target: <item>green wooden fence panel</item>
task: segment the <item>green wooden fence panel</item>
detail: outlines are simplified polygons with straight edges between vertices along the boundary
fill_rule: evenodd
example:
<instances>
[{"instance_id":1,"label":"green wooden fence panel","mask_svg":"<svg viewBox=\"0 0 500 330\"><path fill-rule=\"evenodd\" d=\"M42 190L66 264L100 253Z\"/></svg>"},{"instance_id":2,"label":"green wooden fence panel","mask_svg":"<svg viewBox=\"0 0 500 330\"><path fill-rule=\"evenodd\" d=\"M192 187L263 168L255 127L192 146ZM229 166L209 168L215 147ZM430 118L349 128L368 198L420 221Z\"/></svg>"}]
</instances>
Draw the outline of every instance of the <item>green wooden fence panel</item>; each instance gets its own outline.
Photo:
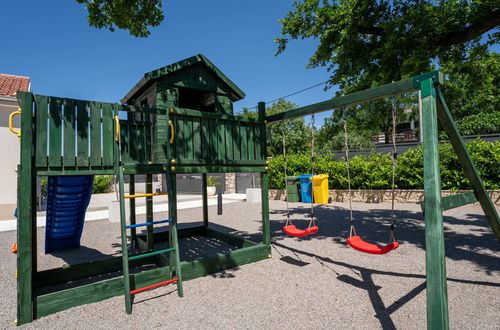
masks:
<instances>
[{"instance_id":1,"label":"green wooden fence panel","mask_svg":"<svg viewBox=\"0 0 500 330\"><path fill-rule=\"evenodd\" d=\"M76 105L77 115L77 153L76 164L79 166L90 166L89 151L89 124L88 107L88 103L84 101L77 101Z\"/></svg>"},{"instance_id":2,"label":"green wooden fence panel","mask_svg":"<svg viewBox=\"0 0 500 330\"><path fill-rule=\"evenodd\" d=\"M113 153L115 143L114 142L114 134L115 136L113 121L114 114L113 110L112 105L107 103L102 103L102 139L103 153L102 164L105 166L111 166L114 164Z\"/></svg>"},{"instance_id":3,"label":"green wooden fence panel","mask_svg":"<svg viewBox=\"0 0 500 330\"><path fill-rule=\"evenodd\" d=\"M62 146L62 124L61 117L62 107L61 100L57 98L51 97L50 100L49 134L49 166L61 166Z\"/></svg>"},{"instance_id":4,"label":"green wooden fence panel","mask_svg":"<svg viewBox=\"0 0 500 330\"><path fill-rule=\"evenodd\" d=\"M248 160L248 142L247 129L247 125L244 125L242 124L239 129L240 130L239 134L241 138L241 159L244 160Z\"/></svg>"},{"instance_id":5,"label":"green wooden fence panel","mask_svg":"<svg viewBox=\"0 0 500 330\"><path fill-rule=\"evenodd\" d=\"M35 165L38 167L47 167L47 154L48 132L48 101L49 101L47 96L43 96L35 95L35 103L36 125L36 134Z\"/></svg>"},{"instance_id":6,"label":"green wooden fence panel","mask_svg":"<svg viewBox=\"0 0 500 330\"><path fill-rule=\"evenodd\" d=\"M90 147L90 158L92 166L98 166L102 165L102 159L101 136L101 102L90 102L90 134L91 138Z\"/></svg>"},{"instance_id":7,"label":"green wooden fence panel","mask_svg":"<svg viewBox=\"0 0 500 330\"><path fill-rule=\"evenodd\" d=\"M75 117L76 104L73 100L69 99L64 99L64 108L63 125L64 129L63 152L63 166L75 166L76 162L75 127Z\"/></svg>"},{"instance_id":8,"label":"green wooden fence panel","mask_svg":"<svg viewBox=\"0 0 500 330\"><path fill-rule=\"evenodd\" d=\"M202 143L201 128L200 118L193 118L192 124L193 123L192 129L193 127L193 139L194 159L201 159L202 157L202 151L203 147Z\"/></svg>"}]
</instances>

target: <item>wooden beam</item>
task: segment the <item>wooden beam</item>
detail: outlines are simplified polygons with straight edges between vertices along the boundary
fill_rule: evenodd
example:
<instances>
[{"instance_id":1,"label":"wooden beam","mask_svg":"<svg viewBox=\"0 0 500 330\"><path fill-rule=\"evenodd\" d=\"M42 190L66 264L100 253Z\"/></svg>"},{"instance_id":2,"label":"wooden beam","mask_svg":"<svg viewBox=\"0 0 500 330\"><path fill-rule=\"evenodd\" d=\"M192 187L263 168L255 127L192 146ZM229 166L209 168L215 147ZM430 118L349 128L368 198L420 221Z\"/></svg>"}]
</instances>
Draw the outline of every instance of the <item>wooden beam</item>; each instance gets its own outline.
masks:
<instances>
[{"instance_id":1,"label":"wooden beam","mask_svg":"<svg viewBox=\"0 0 500 330\"><path fill-rule=\"evenodd\" d=\"M33 186L34 169L33 158L34 152L33 148L34 144L32 117L32 111L33 95L30 93L18 92L17 97L21 106L21 138L20 171L18 179L18 200L17 241L18 246L17 261L17 324L20 325L33 321L33 258L34 254L33 237L37 233L32 230L37 225L32 223L34 219L33 214L36 201L32 200L34 187Z\"/></svg>"},{"instance_id":2,"label":"wooden beam","mask_svg":"<svg viewBox=\"0 0 500 330\"><path fill-rule=\"evenodd\" d=\"M448 308L446 274L444 239L443 223L441 201L441 185L439 155L438 144L438 136L436 100L436 95L432 79L428 78L421 82L421 86L423 129L424 175L425 219L425 237L427 292L427 329L448 329Z\"/></svg>"},{"instance_id":3,"label":"wooden beam","mask_svg":"<svg viewBox=\"0 0 500 330\"><path fill-rule=\"evenodd\" d=\"M379 99L419 90L421 81L430 78L435 84L439 84L443 82L443 76L439 71L434 71L414 77L391 83L343 96L338 97L285 112L265 117L268 123L282 120L291 119L343 107L350 106L372 101Z\"/></svg>"},{"instance_id":4,"label":"wooden beam","mask_svg":"<svg viewBox=\"0 0 500 330\"><path fill-rule=\"evenodd\" d=\"M208 204L207 185L207 173L202 173L202 192L203 212L203 222L205 227L208 227L209 222L208 211Z\"/></svg>"},{"instance_id":5,"label":"wooden beam","mask_svg":"<svg viewBox=\"0 0 500 330\"><path fill-rule=\"evenodd\" d=\"M448 136L450 141L467 176L473 188L474 193L482 208L493 231L498 241L500 241L500 219L493 203L485 187L482 182L478 172L453 119L442 94L439 88L436 88L436 92L438 97L438 110L437 114L441 124Z\"/></svg>"},{"instance_id":6,"label":"wooden beam","mask_svg":"<svg viewBox=\"0 0 500 330\"><path fill-rule=\"evenodd\" d=\"M267 172L264 166L240 166L234 165L236 166L224 165L226 166L220 165L201 165L199 166L175 166L175 172L179 174L188 173L222 173L245 172Z\"/></svg>"},{"instance_id":7,"label":"wooden beam","mask_svg":"<svg viewBox=\"0 0 500 330\"><path fill-rule=\"evenodd\" d=\"M473 192L465 192L465 193L447 196L441 197L441 207L443 211L456 208L476 202L478 201ZM425 213L425 200L419 203L423 212Z\"/></svg>"}]
</instances>

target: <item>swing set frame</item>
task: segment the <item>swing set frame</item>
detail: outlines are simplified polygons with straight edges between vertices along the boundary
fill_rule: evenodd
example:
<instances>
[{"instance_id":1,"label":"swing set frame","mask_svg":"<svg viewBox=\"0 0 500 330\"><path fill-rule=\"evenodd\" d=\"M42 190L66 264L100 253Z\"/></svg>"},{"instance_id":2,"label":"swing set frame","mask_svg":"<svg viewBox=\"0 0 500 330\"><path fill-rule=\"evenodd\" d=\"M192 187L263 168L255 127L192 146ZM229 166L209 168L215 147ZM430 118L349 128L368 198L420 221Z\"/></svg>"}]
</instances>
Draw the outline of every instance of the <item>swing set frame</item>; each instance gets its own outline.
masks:
<instances>
[{"instance_id":1,"label":"swing set frame","mask_svg":"<svg viewBox=\"0 0 500 330\"><path fill-rule=\"evenodd\" d=\"M268 123L300 117L343 107L355 105L410 92L420 91L419 96L421 102L424 169L424 200L421 204L425 220L426 273L427 317L427 329L449 329L445 255L443 221L442 211L479 201L489 223L496 237L500 242L500 220L498 214L484 185L447 106L439 87L444 81L444 75L437 70L410 78L347 95L266 117ZM441 197L441 186L440 167L438 144L438 120L446 133L473 188L473 196L469 193L446 197Z\"/></svg>"}]
</instances>

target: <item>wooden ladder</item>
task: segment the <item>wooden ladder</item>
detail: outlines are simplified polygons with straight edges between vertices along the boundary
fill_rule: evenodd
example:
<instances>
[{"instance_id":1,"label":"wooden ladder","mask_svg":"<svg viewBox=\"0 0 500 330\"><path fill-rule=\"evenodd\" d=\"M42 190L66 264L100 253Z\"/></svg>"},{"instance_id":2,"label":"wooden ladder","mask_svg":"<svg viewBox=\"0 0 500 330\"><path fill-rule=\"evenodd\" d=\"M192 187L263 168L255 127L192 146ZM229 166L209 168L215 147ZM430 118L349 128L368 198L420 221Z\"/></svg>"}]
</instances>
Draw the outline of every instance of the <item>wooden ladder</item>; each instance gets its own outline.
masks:
<instances>
[{"instance_id":1,"label":"wooden ladder","mask_svg":"<svg viewBox=\"0 0 500 330\"><path fill-rule=\"evenodd\" d=\"M173 228L176 224L176 219L169 219L157 221L150 221L142 223L127 225L125 207L125 199L145 197L151 197L161 195L168 195L168 192L124 195L124 173L125 167L119 166L118 170L119 184L120 218L122 251L123 273L124 288L126 312L131 315L133 296L141 292L149 290L176 282L179 297L183 296L182 280L178 242L177 230ZM129 272L129 262L135 260L157 255L165 253L169 253L170 274L169 278L157 283L140 288L135 288L131 290L131 280ZM133 228L158 225L164 223L170 223L169 247L162 250L152 250L145 253L137 254L130 256L128 250L127 230ZM134 192L134 189L129 190ZM135 203L132 204L135 208ZM172 272L173 268L176 271Z\"/></svg>"}]
</instances>

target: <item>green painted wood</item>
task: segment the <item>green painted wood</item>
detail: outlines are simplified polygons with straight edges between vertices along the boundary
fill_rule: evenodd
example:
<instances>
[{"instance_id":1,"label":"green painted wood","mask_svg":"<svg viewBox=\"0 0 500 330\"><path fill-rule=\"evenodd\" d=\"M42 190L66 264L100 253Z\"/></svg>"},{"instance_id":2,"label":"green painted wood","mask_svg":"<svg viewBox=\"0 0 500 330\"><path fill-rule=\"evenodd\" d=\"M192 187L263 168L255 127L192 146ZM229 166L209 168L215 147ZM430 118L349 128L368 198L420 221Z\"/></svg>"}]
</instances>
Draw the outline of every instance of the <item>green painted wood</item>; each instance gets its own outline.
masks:
<instances>
[{"instance_id":1,"label":"green painted wood","mask_svg":"<svg viewBox=\"0 0 500 330\"><path fill-rule=\"evenodd\" d=\"M166 168L164 164L147 164L129 163L125 163L121 165L124 169L124 173L127 174L160 174L165 172L165 168Z\"/></svg>"},{"instance_id":2,"label":"green painted wood","mask_svg":"<svg viewBox=\"0 0 500 330\"><path fill-rule=\"evenodd\" d=\"M234 158L233 144L232 127L232 123L230 122L225 122L224 124L225 144L225 155L224 159L228 161L232 161Z\"/></svg>"},{"instance_id":3,"label":"green painted wood","mask_svg":"<svg viewBox=\"0 0 500 330\"><path fill-rule=\"evenodd\" d=\"M153 207L153 196L149 196L151 197L146 197L146 222L154 222ZM146 227L147 237L147 243L148 251L152 251L154 247L154 236L153 238L154 226L150 225ZM146 193L153 193L152 178L152 174L146 174Z\"/></svg>"},{"instance_id":4,"label":"green painted wood","mask_svg":"<svg viewBox=\"0 0 500 330\"><path fill-rule=\"evenodd\" d=\"M184 127L185 121L177 116L174 116L175 120L175 132L174 136L175 136L174 142L175 148L175 153L173 157L177 160L180 158L185 158L186 152L187 139L186 134ZM170 135L169 138L170 140Z\"/></svg>"},{"instance_id":5,"label":"green painted wood","mask_svg":"<svg viewBox=\"0 0 500 330\"><path fill-rule=\"evenodd\" d=\"M436 88L436 92L438 96L438 110L437 114L441 124L448 136L450 141L467 176L473 188L476 197L480 204L497 239L500 241L500 219L495 207L485 187L482 182L478 172L454 121L452 117L451 113L447 107L445 100L439 88Z\"/></svg>"},{"instance_id":6,"label":"green painted wood","mask_svg":"<svg viewBox=\"0 0 500 330\"><path fill-rule=\"evenodd\" d=\"M101 106L100 102L90 102L90 135L91 139L90 146L90 161L93 166L98 166L103 164L102 161L101 133Z\"/></svg>"},{"instance_id":7,"label":"green painted wood","mask_svg":"<svg viewBox=\"0 0 500 330\"><path fill-rule=\"evenodd\" d=\"M119 183L119 190L120 212L120 221L122 253L122 257L123 277L122 279L125 298L125 306L127 314L131 314L132 310L132 302L130 292L131 288L130 287L129 266L128 259L128 248L126 226L126 217L124 195L124 180L123 171L121 167L118 169Z\"/></svg>"},{"instance_id":8,"label":"green painted wood","mask_svg":"<svg viewBox=\"0 0 500 330\"><path fill-rule=\"evenodd\" d=\"M38 317L43 317L64 310L74 307L100 301L123 294L123 281L120 277L100 282L39 296L36 299L36 313ZM181 267L183 276L183 280L190 280L228 269L233 268L261 260L267 259L270 253L270 247L261 244L218 255L211 258L182 262ZM171 269L167 266L130 275L134 288L138 288L153 284L166 279L170 278L169 274Z\"/></svg>"},{"instance_id":9,"label":"green painted wood","mask_svg":"<svg viewBox=\"0 0 500 330\"><path fill-rule=\"evenodd\" d=\"M225 137L225 132L224 121L220 120L217 120L217 126L216 128L217 140L216 159L225 160L226 160L225 153L225 147L226 147L225 143L226 135Z\"/></svg>"},{"instance_id":10,"label":"green painted wood","mask_svg":"<svg viewBox=\"0 0 500 330\"><path fill-rule=\"evenodd\" d=\"M169 248L167 249L156 251L154 251L142 254L130 256L128 259L129 261L136 260L149 257L173 251L176 250L173 248Z\"/></svg>"},{"instance_id":11,"label":"green painted wood","mask_svg":"<svg viewBox=\"0 0 500 330\"><path fill-rule=\"evenodd\" d=\"M248 154L248 159L251 160L255 160L256 158L255 150L257 149L255 148L256 142L255 137L254 126L252 125L248 125L247 128L247 134L248 142L247 146Z\"/></svg>"},{"instance_id":12,"label":"green painted wood","mask_svg":"<svg viewBox=\"0 0 500 330\"><path fill-rule=\"evenodd\" d=\"M218 125L217 120L210 120L209 123L209 151L210 149L209 159L214 159L218 157L219 144L219 140Z\"/></svg>"},{"instance_id":13,"label":"green painted wood","mask_svg":"<svg viewBox=\"0 0 500 330\"><path fill-rule=\"evenodd\" d=\"M59 167L55 168L44 168L36 170L36 175L39 176L62 175L111 175L115 174L115 170L111 167L101 167L92 169L70 168L64 168Z\"/></svg>"},{"instance_id":14,"label":"green painted wood","mask_svg":"<svg viewBox=\"0 0 500 330\"><path fill-rule=\"evenodd\" d=\"M50 166L58 166L62 165L61 163L62 151L62 122L61 118L62 108L61 100L57 98L51 97L49 102L50 106L49 115L49 157L48 162Z\"/></svg>"},{"instance_id":15,"label":"green painted wood","mask_svg":"<svg viewBox=\"0 0 500 330\"><path fill-rule=\"evenodd\" d=\"M35 165L38 166L47 166L47 156L48 128L48 104L49 100L47 96L34 95L35 101L36 130L35 153L36 160Z\"/></svg>"},{"instance_id":16,"label":"green painted wood","mask_svg":"<svg viewBox=\"0 0 500 330\"><path fill-rule=\"evenodd\" d=\"M152 127L153 129L151 115L147 114L145 114L146 118L145 135L145 139L146 143L145 147L146 155L146 162L152 162L153 160L153 136Z\"/></svg>"},{"instance_id":17,"label":"green painted wood","mask_svg":"<svg viewBox=\"0 0 500 330\"><path fill-rule=\"evenodd\" d=\"M257 144L258 143L260 142L260 149L258 153L257 154L257 158L260 159L265 160L267 157L266 152L267 154L267 138L266 134L267 134L265 126L260 125L260 126L256 128L259 133ZM258 102L258 107L259 121L264 121L266 116L265 107L265 102Z\"/></svg>"},{"instance_id":18,"label":"green painted wood","mask_svg":"<svg viewBox=\"0 0 500 330\"><path fill-rule=\"evenodd\" d=\"M474 192L467 192L448 196L441 196L441 206L443 211L456 208L476 202L477 202L477 198L475 196ZM419 202L420 206L421 206L422 212L425 212L425 201L421 201L423 202Z\"/></svg>"},{"instance_id":19,"label":"green painted wood","mask_svg":"<svg viewBox=\"0 0 500 330\"><path fill-rule=\"evenodd\" d=\"M167 149L168 141L169 137L168 136L167 116L164 112L163 114L159 114L154 117L154 128L153 151L153 162L167 162Z\"/></svg>"},{"instance_id":20,"label":"green painted wood","mask_svg":"<svg viewBox=\"0 0 500 330\"><path fill-rule=\"evenodd\" d=\"M136 135L136 139L137 144L135 146L137 149L137 158L134 160L140 163L144 163L146 162L145 141L145 136L143 118L142 114L138 113L137 115L136 113L137 118Z\"/></svg>"},{"instance_id":21,"label":"green painted wood","mask_svg":"<svg viewBox=\"0 0 500 330\"><path fill-rule=\"evenodd\" d=\"M423 133L424 167L425 227L426 256L427 300L427 325L428 329L448 329L448 309L446 276L445 253L443 224L441 200L441 188L439 160L436 97L432 79L427 79L421 82Z\"/></svg>"},{"instance_id":22,"label":"green painted wood","mask_svg":"<svg viewBox=\"0 0 500 330\"><path fill-rule=\"evenodd\" d=\"M169 247L174 248L174 251L170 252L169 259L170 267L175 270L175 277L178 277L177 286L178 296L183 298L183 276L181 267L179 245L178 239L177 224L178 220L177 215L177 198L176 179L176 175L170 171L166 174L167 184L169 188L168 208L169 218L173 220L169 224Z\"/></svg>"},{"instance_id":23,"label":"green painted wood","mask_svg":"<svg viewBox=\"0 0 500 330\"><path fill-rule=\"evenodd\" d=\"M194 159L193 133L193 119L191 118L183 118L184 124L183 131L184 129L183 135L185 142L185 152L184 154L179 156L179 159Z\"/></svg>"},{"instance_id":24,"label":"green painted wood","mask_svg":"<svg viewBox=\"0 0 500 330\"><path fill-rule=\"evenodd\" d=\"M201 125L200 118L193 118L192 125L193 143L193 147L194 159L198 159L202 158L202 149L203 147L202 142L202 138Z\"/></svg>"},{"instance_id":25,"label":"green painted wood","mask_svg":"<svg viewBox=\"0 0 500 330\"><path fill-rule=\"evenodd\" d=\"M179 115L186 116L209 119L219 119L223 120L232 121L252 123L261 123L256 118L252 118L240 116L224 114L208 112L196 110L181 108L175 107L174 112Z\"/></svg>"},{"instance_id":26,"label":"green painted wood","mask_svg":"<svg viewBox=\"0 0 500 330\"><path fill-rule=\"evenodd\" d=\"M125 162L131 162L132 160L130 153L130 147L131 145L129 136L130 130L130 126L128 122L124 120L120 120L120 133L121 153L122 161Z\"/></svg>"},{"instance_id":27,"label":"green painted wood","mask_svg":"<svg viewBox=\"0 0 500 330\"><path fill-rule=\"evenodd\" d=\"M76 104L77 130L76 128L77 140L77 152L76 165L81 166L90 166L89 149L89 143L90 139L89 130L89 112L88 103L83 101L77 101Z\"/></svg>"},{"instance_id":28,"label":"green painted wood","mask_svg":"<svg viewBox=\"0 0 500 330\"><path fill-rule=\"evenodd\" d=\"M239 134L241 138L242 143L241 146L241 160L248 160L248 146L247 125L240 125L240 130Z\"/></svg>"},{"instance_id":29,"label":"green painted wood","mask_svg":"<svg viewBox=\"0 0 500 330\"><path fill-rule=\"evenodd\" d=\"M63 166L75 166L76 162L76 129L75 125L76 113L76 104L73 100L69 99L64 99L64 111L63 120L64 134L63 143Z\"/></svg>"},{"instance_id":30,"label":"green painted wood","mask_svg":"<svg viewBox=\"0 0 500 330\"><path fill-rule=\"evenodd\" d=\"M240 128L240 123L236 122L232 124L232 129L231 136L232 134L233 145L234 155L233 160L237 161L241 160L241 147L242 141L241 143Z\"/></svg>"},{"instance_id":31,"label":"green painted wood","mask_svg":"<svg viewBox=\"0 0 500 330\"><path fill-rule=\"evenodd\" d=\"M202 205L203 213L203 223L205 227L208 227L209 222L208 209L208 203L207 184L207 174L203 172L202 177L202 199L203 207Z\"/></svg>"},{"instance_id":32,"label":"green painted wood","mask_svg":"<svg viewBox=\"0 0 500 330\"><path fill-rule=\"evenodd\" d=\"M21 115L21 143L20 166L18 185L18 198L17 203L19 208L17 226L17 242L18 246L17 261L17 324L20 325L33 321L33 293L32 289L34 254L32 243L34 234L33 229L35 206L36 201L32 199L34 187L33 184L34 173L33 169L34 165L33 152L34 141L33 122L32 111L33 97L32 93L18 92L17 97L22 110Z\"/></svg>"},{"instance_id":33,"label":"green painted wood","mask_svg":"<svg viewBox=\"0 0 500 330\"><path fill-rule=\"evenodd\" d=\"M68 265L58 268L41 271L35 274L34 281L34 288L40 288L57 285L65 284L69 282L96 276L100 276L123 270L122 269L122 256L118 257L114 257L107 259L82 264ZM131 268L154 263L154 258L152 257L129 262Z\"/></svg>"},{"instance_id":34,"label":"green painted wood","mask_svg":"<svg viewBox=\"0 0 500 330\"><path fill-rule=\"evenodd\" d=\"M115 142L114 141L115 134L114 127L114 112L111 104L103 103L102 106L102 140L103 150L102 165L113 165L114 163L113 155Z\"/></svg>"},{"instance_id":35,"label":"green painted wood","mask_svg":"<svg viewBox=\"0 0 500 330\"><path fill-rule=\"evenodd\" d=\"M216 165L184 166L180 166L176 165L176 174L193 173L224 173L247 172L266 172L265 166L247 166L241 165L243 166Z\"/></svg>"},{"instance_id":36,"label":"green painted wood","mask_svg":"<svg viewBox=\"0 0 500 330\"><path fill-rule=\"evenodd\" d=\"M202 159L207 160L211 158L211 154L210 137L211 136L210 131L210 123L208 119L201 119L200 121L201 137L201 157Z\"/></svg>"},{"instance_id":37,"label":"green painted wood","mask_svg":"<svg viewBox=\"0 0 500 330\"><path fill-rule=\"evenodd\" d=\"M268 123L282 120L291 119L343 107L350 106L392 96L414 91L418 89L421 81L428 77L435 83L440 83L443 81L443 77L441 73L435 71L411 78L406 79L396 82L387 84L358 92L317 103L295 109L282 113L269 116L266 118Z\"/></svg>"},{"instance_id":38,"label":"green painted wood","mask_svg":"<svg viewBox=\"0 0 500 330\"><path fill-rule=\"evenodd\" d=\"M136 224L136 202L135 204L136 199L134 198L129 198L130 215L129 219L130 225L132 225ZM129 194L134 196L135 192L135 175L129 175ZM135 247L137 242L137 229L137 227L130 228L132 247Z\"/></svg>"}]
</instances>

